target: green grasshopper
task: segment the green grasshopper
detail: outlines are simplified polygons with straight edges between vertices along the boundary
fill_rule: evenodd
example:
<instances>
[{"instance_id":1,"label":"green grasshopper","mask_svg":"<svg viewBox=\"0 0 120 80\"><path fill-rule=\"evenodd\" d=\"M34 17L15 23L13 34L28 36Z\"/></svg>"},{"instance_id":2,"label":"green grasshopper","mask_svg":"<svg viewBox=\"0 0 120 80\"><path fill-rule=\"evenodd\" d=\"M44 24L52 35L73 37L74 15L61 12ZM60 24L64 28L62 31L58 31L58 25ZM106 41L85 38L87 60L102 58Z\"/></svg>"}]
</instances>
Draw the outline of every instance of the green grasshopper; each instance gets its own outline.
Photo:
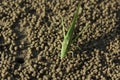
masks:
<instances>
[{"instance_id":1,"label":"green grasshopper","mask_svg":"<svg viewBox=\"0 0 120 80\"><path fill-rule=\"evenodd\" d=\"M69 48L72 41L70 40L72 40L73 32L75 25L75 23L77 19L79 14L79 9L81 14L82 10L80 10L80 5L78 5L77 9L74 15L72 22L68 31L66 35L65 36L65 31L63 23L63 17L62 19L63 31L64 35L64 39L62 44L61 55L61 59L65 56Z\"/></svg>"}]
</instances>

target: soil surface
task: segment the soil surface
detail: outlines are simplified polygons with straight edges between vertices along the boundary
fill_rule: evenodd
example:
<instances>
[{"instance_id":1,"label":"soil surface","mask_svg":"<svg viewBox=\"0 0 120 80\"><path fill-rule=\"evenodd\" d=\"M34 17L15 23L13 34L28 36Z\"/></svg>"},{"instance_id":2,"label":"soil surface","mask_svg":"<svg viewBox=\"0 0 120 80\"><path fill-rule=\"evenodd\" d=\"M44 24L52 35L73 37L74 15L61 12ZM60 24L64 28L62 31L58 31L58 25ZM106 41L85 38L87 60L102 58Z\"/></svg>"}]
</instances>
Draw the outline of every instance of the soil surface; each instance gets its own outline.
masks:
<instances>
[{"instance_id":1,"label":"soil surface","mask_svg":"<svg viewBox=\"0 0 120 80\"><path fill-rule=\"evenodd\" d=\"M120 0L0 0L0 79L3 80L120 80ZM80 3L82 10L82 12L77 20L76 25L74 30L74 34L73 38L75 38L88 23L89 28L85 30L73 44L71 44L70 48L65 58L61 59L60 56L61 43L63 40L63 33L61 23L61 16L64 17L66 32L69 28L69 26L73 18L73 16L77 6Z\"/></svg>"}]
</instances>

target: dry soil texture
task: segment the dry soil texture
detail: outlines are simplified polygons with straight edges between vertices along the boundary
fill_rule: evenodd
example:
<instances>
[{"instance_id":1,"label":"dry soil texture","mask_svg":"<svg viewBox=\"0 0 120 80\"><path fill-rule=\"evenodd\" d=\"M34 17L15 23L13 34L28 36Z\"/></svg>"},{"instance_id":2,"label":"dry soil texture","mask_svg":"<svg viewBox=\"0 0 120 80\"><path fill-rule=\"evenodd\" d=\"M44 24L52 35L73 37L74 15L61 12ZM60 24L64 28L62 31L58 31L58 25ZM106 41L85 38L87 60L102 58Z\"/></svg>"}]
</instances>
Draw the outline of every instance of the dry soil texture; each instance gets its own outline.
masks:
<instances>
[{"instance_id":1,"label":"dry soil texture","mask_svg":"<svg viewBox=\"0 0 120 80\"><path fill-rule=\"evenodd\" d=\"M3 80L120 80L120 0L0 0L0 79ZM79 16L78 20L77 20L74 32L74 38L77 36L87 23L89 26L89 28L85 30L73 44L71 44L69 51L65 57L65 58L61 59L60 56L61 43L63 40L63 35L61 23L61 16L65 17L64 18L66 31L67 31L71 22L78 3L82 6L82 12Z\"/></svg>"}]
</instances>

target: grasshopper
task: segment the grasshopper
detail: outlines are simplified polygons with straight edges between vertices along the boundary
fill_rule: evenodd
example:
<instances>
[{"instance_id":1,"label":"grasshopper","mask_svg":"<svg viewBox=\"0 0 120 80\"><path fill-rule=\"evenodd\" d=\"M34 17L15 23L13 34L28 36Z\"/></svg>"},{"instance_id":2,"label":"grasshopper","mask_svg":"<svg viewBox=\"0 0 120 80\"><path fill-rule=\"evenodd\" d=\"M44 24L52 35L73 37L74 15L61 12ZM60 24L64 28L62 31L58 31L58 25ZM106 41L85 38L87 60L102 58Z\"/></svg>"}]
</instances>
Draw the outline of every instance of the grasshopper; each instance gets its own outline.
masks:
<instances>
[{"instance_id":1,"label":"grasshopper","mask_svg":"<svg viewBox=\"0 0 120 80\"><path fill-rule=\"evenodd\" d=\"M63 31L64 35L64 39L62 43L61 55L61 59L65 56L68 51L69 48L72 41L71 42L72 39L74 27L75 27L75 23L77 19L79 14L79 9L81 14L82 10L80 9L80 5L78 5L76 12L75 11L74 16L71 24L69 29L68 30L67 34L65 36L65 31L63 23L63 17L62 19Z\"/></svg>"}]
</instances>

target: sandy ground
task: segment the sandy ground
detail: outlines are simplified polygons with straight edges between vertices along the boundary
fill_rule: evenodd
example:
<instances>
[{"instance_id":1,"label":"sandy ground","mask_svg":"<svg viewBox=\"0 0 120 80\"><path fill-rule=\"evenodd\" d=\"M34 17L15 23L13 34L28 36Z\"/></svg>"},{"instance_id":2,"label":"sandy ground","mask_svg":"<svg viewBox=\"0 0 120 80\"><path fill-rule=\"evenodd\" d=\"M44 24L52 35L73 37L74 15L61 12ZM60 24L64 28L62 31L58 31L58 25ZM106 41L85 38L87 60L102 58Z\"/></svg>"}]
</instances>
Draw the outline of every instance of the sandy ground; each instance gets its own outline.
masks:
<instances>
[{"instance_id":1,"label":"sandy ground","mask_svg":"<svg viewBox=\"0 0 120 80\"><path fill-rule=\"evenodd\" d=\"M63 0L0 0L0 79L3 80L120 80L120 0ZM61 60L60 55L61 43L63 40L63 35L61 23L61 16L63 16L65 21L65 27L67 31L73 18L73 15L79 2L82 8L82 13L79 15L74 32L74 38L77 36L86 24L89 24L90 27L82 33L76 41L72 45L71 43L70 49L65 58Z\"/></svg>"}]
</instances>

